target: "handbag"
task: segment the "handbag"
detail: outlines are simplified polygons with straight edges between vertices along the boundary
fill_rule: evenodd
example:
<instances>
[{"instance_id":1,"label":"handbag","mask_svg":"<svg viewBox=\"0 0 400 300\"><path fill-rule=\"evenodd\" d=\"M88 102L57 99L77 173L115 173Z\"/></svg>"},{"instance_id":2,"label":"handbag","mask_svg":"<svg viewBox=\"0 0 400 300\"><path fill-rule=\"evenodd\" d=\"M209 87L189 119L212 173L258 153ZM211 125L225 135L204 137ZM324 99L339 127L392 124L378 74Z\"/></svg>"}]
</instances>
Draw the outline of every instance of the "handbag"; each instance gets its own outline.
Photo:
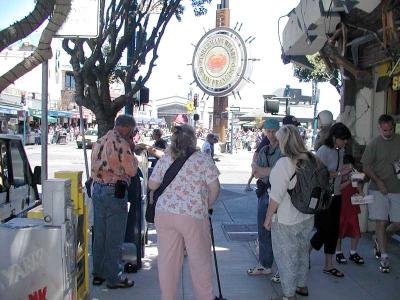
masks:
<instances>
[{"instance_id":1,"label":"handbag","mask_svg":"<svg viewBox=\"0 0 400 300\"><path fill-rule=\"evenodd\" d=\"M154 223L155 211L157 201L166 188L173 180L183 166L186 161L194 152L188 152L186 156L176 159L167 170L165 174L162 182L158 189L154 191L152 199L151 200L150 193L148 193L147 198L147 203L145 215L145 218L148 223Z\"/></svg>"}]
</instances>

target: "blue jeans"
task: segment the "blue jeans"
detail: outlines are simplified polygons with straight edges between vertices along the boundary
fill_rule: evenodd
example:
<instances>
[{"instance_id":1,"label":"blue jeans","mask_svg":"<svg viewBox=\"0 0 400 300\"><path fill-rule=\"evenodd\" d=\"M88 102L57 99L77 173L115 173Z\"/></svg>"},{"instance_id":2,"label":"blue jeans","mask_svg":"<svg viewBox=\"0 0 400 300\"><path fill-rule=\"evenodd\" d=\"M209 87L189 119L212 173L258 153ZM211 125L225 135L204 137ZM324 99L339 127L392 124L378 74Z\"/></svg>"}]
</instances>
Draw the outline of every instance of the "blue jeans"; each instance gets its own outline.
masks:
<instances>
[{"instance_id":1,"label":"blue jeans","mask_svg":"<svg viewBox=\"0 0 400 300\"><path fill-rule=\"evenodd\" d=\"M259 261L262 266L266 268L271 268L274 259L273 254L271 238L271 232L264 228L264 223L269 202L269 196L266 192L262 197L258 198L257 219L258 230L259 252Z\"/></svg>"},{"instance_id":2,"label":"blue jeans","mask_svg":"<svg viewBox=\"0 0 400 300\"><path fill-rule=\"evenodd\" d=\"M122 273L121 259L122 255L122 245L124 241L127 221L127 191L124 199L114 198L114 186L110 186L94 183L92 196L94 215L94 233L93 256L93 275L99 277L106 279L107 284L112 285L117 284Z\"/></svg>"}]
</instances>

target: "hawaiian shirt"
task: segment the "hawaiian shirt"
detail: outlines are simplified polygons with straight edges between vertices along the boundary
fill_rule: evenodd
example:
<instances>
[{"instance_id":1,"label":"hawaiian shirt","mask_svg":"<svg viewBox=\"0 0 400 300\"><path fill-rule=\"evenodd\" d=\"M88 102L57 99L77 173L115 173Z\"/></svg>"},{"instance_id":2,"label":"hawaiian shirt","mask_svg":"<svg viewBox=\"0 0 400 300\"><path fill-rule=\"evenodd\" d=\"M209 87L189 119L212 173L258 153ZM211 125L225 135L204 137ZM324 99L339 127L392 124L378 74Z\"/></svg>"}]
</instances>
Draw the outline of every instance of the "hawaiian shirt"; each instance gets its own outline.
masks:
<instances>
[{"instance_id":1,"label":"hawaiian shirt","mask_svg":"<svg viewBox=\"0 0 400 300\"><path fill-rule=\"evenodd\" d=\"M97 141L93 146L91 158L91 176L95 182L110 184L115 184L118 180L122 180L129 184L130 178L136 174L138 166L138 162L132 151L128 142L114 129L109 131L106 135L99 139Z\"/></svg>"},{"instance_id":2,"label":"hawaiian shirt","mask_svg":"<svg viewBox=\"0 0 400 300\"><path fill-rule=\"evenodd\" d=\"M191 216L200 219L208 218L208 193L209 193L207 185L216 180L220 173L210 155L196 150L187 160L176 176L159 197L157 201L156 210L160 210L172 213ZM157 163L151 175L150 179L161 184L166 171L173 162L171 155L167 152Z\"/></svg>"}]
</instances>

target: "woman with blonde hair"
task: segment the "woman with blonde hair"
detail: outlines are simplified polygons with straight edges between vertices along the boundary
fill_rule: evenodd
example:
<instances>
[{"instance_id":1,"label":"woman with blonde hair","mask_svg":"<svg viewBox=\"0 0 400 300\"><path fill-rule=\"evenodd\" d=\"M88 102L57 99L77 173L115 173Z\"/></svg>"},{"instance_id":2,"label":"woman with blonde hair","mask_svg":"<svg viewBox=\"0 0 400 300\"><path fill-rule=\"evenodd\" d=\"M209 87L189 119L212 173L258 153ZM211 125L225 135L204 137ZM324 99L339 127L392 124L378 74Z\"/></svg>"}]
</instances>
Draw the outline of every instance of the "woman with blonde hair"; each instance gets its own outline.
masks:
<instances>
[{"instance_id":1,"label":"woman with blonde hair","mask_svg":"<svg viewBox=\"0 0 400 300\"><path fill-rule=\"evenodd\" d=\"M271 230L272 242L272 246L276 263L280 274L282 288L284 296L276 299L295 299L295 294L306 296L308 295L308 289L306 285L308 273L309 261L309 237L313 227L314 219L313 214L306 214L302 213L293 206L288 191L296 186L297 179L295 175L297 164L302 160L316 159L317 158L307 151L297 128L292 125L285 125L278 130L276 135L282 155L285 155L279 159L271 171L270 176L271 189L270 194L270 201L264 225L267 230Z\"/></svg>"},{"instance_id":2,"label":"woman with blonde hair","mask_svg":"<svg viewBox=\"0 0 400 300\"><path fill-rule=\"evenodd\" d=\"M177 286L180 278L184 256L184 249L186 248L192 280L192 284L197 300L210 300L214 299L212 287L211 244L208 211L218 197L220 186L218 178L219 172L210 155L196 150L196 138L194 129L187 124L172 127L173 134L170 147L157 163L149 180L149 188L153 191L157 190L168 175L168 170L175 160L188 158L187 159L174 178L158 198L156 206L155 219L158 241L158 268L162 300L176 300Z\"/></svg>"}]
</instances>

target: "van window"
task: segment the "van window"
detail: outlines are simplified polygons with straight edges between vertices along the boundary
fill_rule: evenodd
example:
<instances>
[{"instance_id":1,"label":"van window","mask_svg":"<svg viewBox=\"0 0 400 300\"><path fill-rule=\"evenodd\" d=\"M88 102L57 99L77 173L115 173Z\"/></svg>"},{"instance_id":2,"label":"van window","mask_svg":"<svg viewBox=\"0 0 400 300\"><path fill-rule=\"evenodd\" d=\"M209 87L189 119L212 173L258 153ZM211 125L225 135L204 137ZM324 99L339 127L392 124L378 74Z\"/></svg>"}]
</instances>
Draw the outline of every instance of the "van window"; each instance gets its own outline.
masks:
<instances>
[{"instance_id":1,"label":"van window","mask_svg":"<svg viewBox=\"0 0 400 300\"><path fill-rule=\"evenodd\" d=\"M8 167L7 162L8 164L7 155L7 147L5 143L4 142L0 142L0 193L5 191L7 190L9 186L8 175Z\"/></svg>"},{"instance_id":2,"label":"van window","mask_svg":"<svg viewBox=\"0 0 400 300\"><path fill-rule=\"evenodd\" d=\"M12 161L12 165L13 183L15 187L22 186L28 184L28 163L23 155L24 154L21 143L18 141L11 141L10 144L10 149Z\"/></svg>"}]
</instances>

